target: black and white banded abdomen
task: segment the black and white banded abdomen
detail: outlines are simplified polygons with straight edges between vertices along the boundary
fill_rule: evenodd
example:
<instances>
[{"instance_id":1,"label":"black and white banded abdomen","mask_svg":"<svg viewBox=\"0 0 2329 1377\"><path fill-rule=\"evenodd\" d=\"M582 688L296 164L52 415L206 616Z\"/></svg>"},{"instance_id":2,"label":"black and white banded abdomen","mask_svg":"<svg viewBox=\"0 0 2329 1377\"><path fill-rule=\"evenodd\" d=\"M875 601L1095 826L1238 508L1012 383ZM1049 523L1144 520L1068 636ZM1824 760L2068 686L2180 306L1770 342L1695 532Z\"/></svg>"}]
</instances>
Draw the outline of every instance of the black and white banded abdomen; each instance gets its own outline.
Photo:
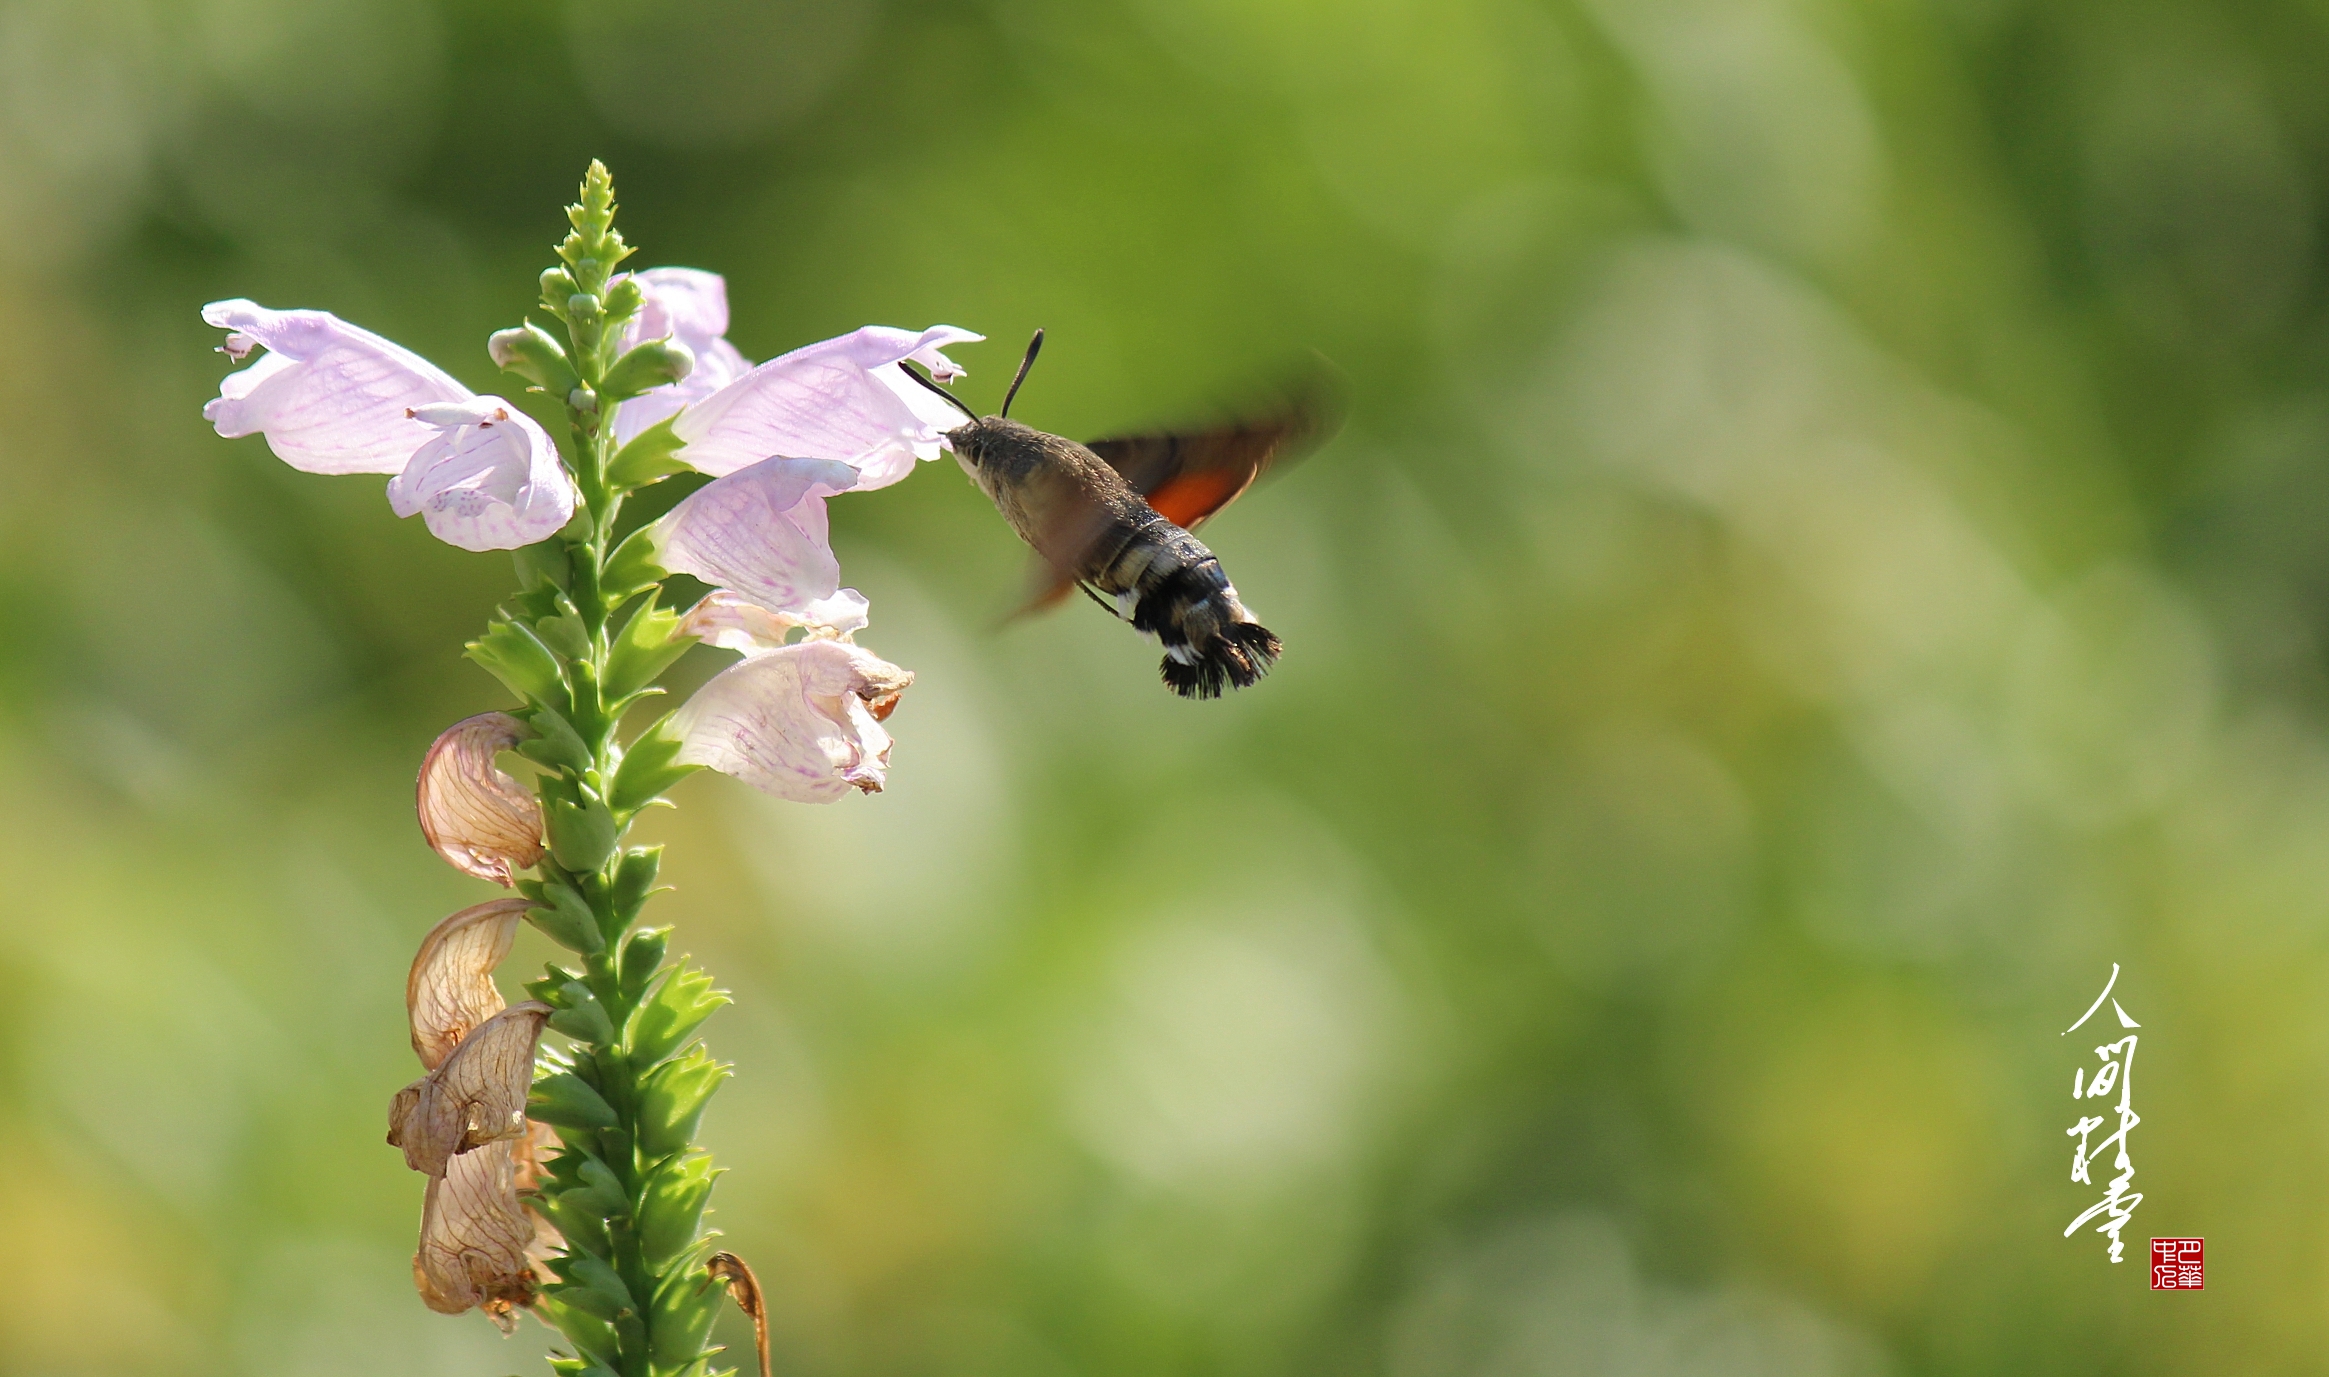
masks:
<instances>
[{"instance_id":1,"label":"black and white banded abdomen","mask_svg":"<svg viewBox=\"0 0 2329 1377\"><path fill-rule=\"evenodd\" d=\"M1087 581L1095 590L1113 600L1114 611L1141 632L1158 638L1166 652L1160 667L1164 682L1183 697L1216 698L1226 687L1247 688L1267 672L1282 651L1281 643L1244 608L1215 555L1190 533L1152 511L1120 531L1115 550L1102 550Z\"/></svg>"}]
</instances>

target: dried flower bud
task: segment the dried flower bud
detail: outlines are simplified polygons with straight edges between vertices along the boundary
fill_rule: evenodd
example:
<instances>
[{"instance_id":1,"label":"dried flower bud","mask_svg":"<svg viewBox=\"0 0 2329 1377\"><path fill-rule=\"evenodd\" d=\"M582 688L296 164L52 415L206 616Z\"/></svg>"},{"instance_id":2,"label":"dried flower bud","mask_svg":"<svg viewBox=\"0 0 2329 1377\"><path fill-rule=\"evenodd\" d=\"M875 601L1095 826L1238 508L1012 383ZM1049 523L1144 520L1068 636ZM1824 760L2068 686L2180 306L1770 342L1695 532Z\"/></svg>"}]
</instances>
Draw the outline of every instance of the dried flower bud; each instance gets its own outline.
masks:
<instances>
[{"instance_id":1,"label":"dried flower bud","mask_svg":"<svg viewBox=\"0 0 2329 1377\"><path fill-rule=\"evenodd\" d=\"M513 897L468 907L442 920L424 938L408 975L407 1004L413 1046L426 1070L437 1068L469 1032L503 1009L506 1003L490 975L509 951L520 916L533 904Z\"/></svg>"},{"instance_id":2,"label":"dried flower bud","mask_svg":"<svg viewBox=\"0 0 2329 1377\"><path fill-rule=\"evenodd\" d=\"M431 1180L425 1197L419 1244L412 1264L417 1291L432 1310L453 1315L481 1305L505 1333L514 1328L513 1308L532 1305L539 1281L533 1266L538 1224L522 1206L517 1194L519 1142L494 1142L450 1160L444 1174Z\"/></svg>"},{"instance_id":3,"label":"dried flower bud","mask_svg":"<svg viewBox=\"0 0 2329 1377\"><path fill-rule=\"evenodd\" d=\"M539 801L494 763L496 754L532 734L522 723L507 714L496 712L470 717L445 730L427 752L418 777L416 799L419 822L430 845L451 864L465 873L510 886L515 870L536 865L543 851L543 825Z\"/></svg>"},{"instance_id":4,"label":"dried flower bud","mask_svg":"<svg viewBox=\"0 0 2329 1377\"><path fill-rule=\"evenodd\" d=\"M524 1111L533 1076L535 1052L551 1006L529 1000L494 1015L465 1037L445 1060L421 1080L399 1091L392 1102L387 1142L402 1149L409 1166L432 1177L443 1176L454 1157L486 1143L522 1137L528 1130Z\"/></svg>"}]
</instances>

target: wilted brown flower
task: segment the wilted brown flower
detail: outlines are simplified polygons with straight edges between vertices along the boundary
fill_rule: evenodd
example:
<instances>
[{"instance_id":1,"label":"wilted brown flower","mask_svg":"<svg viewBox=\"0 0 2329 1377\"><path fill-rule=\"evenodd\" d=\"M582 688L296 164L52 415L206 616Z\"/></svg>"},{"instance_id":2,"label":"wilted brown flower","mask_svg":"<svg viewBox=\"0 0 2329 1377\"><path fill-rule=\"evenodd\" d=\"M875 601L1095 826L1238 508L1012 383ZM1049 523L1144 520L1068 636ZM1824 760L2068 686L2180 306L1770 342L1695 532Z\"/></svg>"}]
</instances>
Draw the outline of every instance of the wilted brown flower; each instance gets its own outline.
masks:
<instances>
[{"instance_id":1,"label":"wilted brown flower","mask_svg":"<svg viewBox=\"0 0 2329 1377\"><path fill-rule=\"evenodd\" d=\"M509 951L520 915L531 905L526 899L493 900L461 910L440 921L424 938L408 975L407 1002L413 1047L427 1071L438 1067L469 1032L506 1006L490 974Z\"/></svg>"},{"instance_id":2,"label":"wilted brown flower","mask_svg":"<svg viewBox=\"0 0 2329 1377\"><path fill-rule=\"evenodd\" d=\"M455 1156L487 1143L522 1137L527 1131L524 1109L532 1081L536 1048L551 1007L538 1001L528 1001L506 1009L481 1023L425 1078L399 1091L392 1102L388 1142L403 1149L408 1165L432 1177L442 1177Z\"/></svg>"},{"instance_id":3,"label":"wilted brown flower","mask_svg":"<svg viewBox=\"0 0 2329 1377\"><path fill-rule=\"evenodd\" d=\"M495 755L531 735L525 725L504 712L469 717L442 732L425 756L417 781L416 802L420 825L430 845L451 864L466 873L507 886L512 883L513 871L535 865L543 852L543 820L538 800L495 764Z\"/></svg>"},{"instance_id":4,"label":"wilted brown flower","mask_svg":"<svg viewBox=\"0 0 2329 1377\"><path fill-rule=\"evenodd\" d=\"M767 1319L764 1297L756 1277L748 1265L736 1254L724 1251L715 1253L705 1261L705 1270L710 1278L725 1283L731 1297L754 1325L758 1361L761 1377L771 1377L771 1363Z\"/></svg>"},{"instance_id":5,"label":"wilted brown flower","mask_svg":"<svg viewBox=\"0 0 2329 1377\"><path fill-rule=\"evenodd\" d=\"M540 1191L544 1161L562 1145L551 1125L528 1119L526 1135L512 1142L516 1173L515 1184L522 1200L526 1194ZM537 1268L565 1247L562 1235L546 1216L534 1209L528 1209L533 1221L533 1239L527 1250L528 1257Z\"/></svg>"},{"instance_id":6,"label":"wilted brown flower","mask_svg":"<svg viewBox=\"0 0 2329 1377\"><path fill-rule=\"evenodd\" d=\"M532 1304L538 1283L531 1253L536 1241L536 1222L523 1208L517 1194L519 1141L496 1141L450 1159L443 1175L431 1179L426 1195L418 1250L413 1260L414 1282L424 1302L433 1310L454 1315L480 1305L506 1333L515 1327L513 1308Z\"/></svg>"}]
</instances>

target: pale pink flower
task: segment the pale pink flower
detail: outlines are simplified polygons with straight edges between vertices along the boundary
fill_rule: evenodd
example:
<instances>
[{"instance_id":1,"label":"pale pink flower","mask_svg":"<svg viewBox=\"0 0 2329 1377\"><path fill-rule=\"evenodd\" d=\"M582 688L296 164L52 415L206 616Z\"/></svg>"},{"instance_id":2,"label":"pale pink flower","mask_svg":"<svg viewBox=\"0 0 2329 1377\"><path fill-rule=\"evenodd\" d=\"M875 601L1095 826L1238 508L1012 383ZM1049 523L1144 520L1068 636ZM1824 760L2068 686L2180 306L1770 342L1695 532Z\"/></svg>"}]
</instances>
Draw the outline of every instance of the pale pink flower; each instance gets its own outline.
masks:
<instances>
[{"instance_id":1,"label":"pale pink flower","mask_svg":"<svg viewBox=\"0 0 2329 1377\"><path fill-rule=\"evenodd\" d=\"M392 510L401 518L420 513L432 532L447 543L473 551L514 549L546 540L569 522L577 501L576 489L567 476L552 438L537 423L499 398L488 396L461 403L440 403L415 409L414 418L436 431L386 488Z\"/></svg>"},{"instance_id":2,"label":"pale pink flower","mask_svg":"<svg viewBox=\"0 0 2329 1377\"><path fill-rule=\"evenodd\" d=\"M749 656L706 683L675 715L674 726L683 743L677 759L728 773L775 797L801 802L832 802L854 789L875 793L883 787L892 741L881 724L914 675L849 642L837 639L811 639Z\"/></svg>"},{"instance_id":3,"label":"pale pink flower","mask_svg":"<svg viewBox=\"0 0 2329 1377\"><path fill-rule=\"evenodd\" d=\"M960 423L958 413L904 375L903 361L919 362L943 383L964 375L941 351L946 346L985 338L949 325L918 332L870 325L850 334L808 345L755 367L680 414L673 431L688 444L681 457L700 471L721 477L774 457L836 460L858 469L857 490L884 487L905 477L917 460L935 459L946 447L943 433Z\"/></svg>"},{"instance_id":4,"label":"pale pink flower","mask_svg":"<svg viewBox=\"0 0 2329 1377\"><path fill-rule=\"evenodd\" d=\"M695 357L694 369L684 378L622 403L614 422L614 437L618 445L678 411L705 398L749 371L753 364L724 337L730 321L724 279L718 274L690 268L660 267L629 275L642 291L642 307L624 331L619 347L625 350L647 341L668 337L687 347Z\"/></svg>"},{"instance_id":5,"label":"pale pink flower","mask_svg":"<svg viewBox=\"0 0 2329 1377\"><path fill-rule=\"evenodd\" d=\"M219 397L205 405L204 415L224 438L263 432L272 451L296 469L323 474L398 473L435 431L410 416L419 406L472 400L475 394L415 353L320 310L275 311L238 298L204 306L205 323L231 331L223 350L238 363L262 345L268 352L252 365L223 379Z\"/></svg>"},{"instance_id":6,"label":"pale pink flower","mask_svg":"<svg viewBox=\"0 0 2329 1377\"><path fill-rule=\"evenodd\" d=\"M792 630L805 628L810 638L849 638L868 624L869 603L854 589L844 589L797 612L771 610L729 590L714 589L684 615L676 634L697 639L711 646L738 651L748 657L767 653L785 646Z\"/></svg>"},{"instance_id":7,"label":"pale pink flower","mask_svg":"<svg viewBox=\"0 0 2329 1377\"><path fill-rule=\"evenodd\" d=\"M825 497L852 489L858 474L850 465L826 460L768 459L719 479L687 497L660 521L654 535L663 567L693 575L714 586L733 591L752 603L778 612L801 613L844 592L862 607L863 599L839 586L839 564L830 546Z\"/></svg>"},{"instance_id":8,"label":"pale pink flower","mask_svg":"<svg viewBox=\"0 0 2329 1377\"><path fill-rule=\"evenodd\" d=\"M331 474L380 473L397 475L388 488L392 506L402 517L420 513L437 537L470 550L513 548L545 539L569 520L577 497L548 433L500 398L479 396L415 353L322 311L276 311L239 298L204 306L204 321L231 332L223 349L238 362L264 346L265 356L221 381L220 394L203 409L221 437L262 433L277 456L303 471Z\"/></svg>"},{"instance_id":9,"label":"pale pink flower","mask_svg":"<svg viewBox=\"0 0 2329 1377\"><path fill-rule=\"evenodd\" d=\"M494 712L463 719L441 734L426 753L416 784L416 810L426 841L450 864L468 874L506 886L512 884L514 871L535 865L543 852L543 820L538 799L497 766L494 757L532 734L521 722L505 713Z\"/></svg>"}]
</instances>

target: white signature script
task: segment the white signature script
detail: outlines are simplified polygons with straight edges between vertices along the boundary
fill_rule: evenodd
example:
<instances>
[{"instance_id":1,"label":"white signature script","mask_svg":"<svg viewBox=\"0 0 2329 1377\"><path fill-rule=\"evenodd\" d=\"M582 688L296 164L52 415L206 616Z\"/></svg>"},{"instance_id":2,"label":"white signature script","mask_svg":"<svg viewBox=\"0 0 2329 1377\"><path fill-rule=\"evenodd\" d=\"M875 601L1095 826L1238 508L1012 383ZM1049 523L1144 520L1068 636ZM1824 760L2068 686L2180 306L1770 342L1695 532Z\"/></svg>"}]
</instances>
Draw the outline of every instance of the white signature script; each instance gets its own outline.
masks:
<instances>
[{"instance_id":1,"label":"white signature script","mask_svg":"<svg viewBox=\"0 0 2329 1377\"><path fill-rule=\"evenodd\" d=\"M2073 1220L2063 1233L2066 1238L2098 1215L2104 1216L2094 1231L2110 1236L2109 1253L2111 1263L2123 1261L2122 1230L2143 1196L2128 1190L2135 1174L2127 1142L2131 1131L2141 1120L2131 1107L2133 1059L2139 1038L2130 1031L2127 1036L2093 1049L2102 1063L2090 1080L2083 1064L2074 1072L2073 1100L2102 1099L2117 1091L2116 1130L2090 1146L2091 1135L2108 1121L2100 1115L2084 1115L2065 1133L2077 1139L2071 1166L2071 1181L2091 1186L2090 1164L2115 1144L2114 1175L2103 1197ZM2120 972L2115 963L2109 981L2085 1014L2062 1035L2066 1036L2085 1024L2108 1001L2123 1030L2140 1027L2110 995Z\"/></svg>"}]
</instances>

